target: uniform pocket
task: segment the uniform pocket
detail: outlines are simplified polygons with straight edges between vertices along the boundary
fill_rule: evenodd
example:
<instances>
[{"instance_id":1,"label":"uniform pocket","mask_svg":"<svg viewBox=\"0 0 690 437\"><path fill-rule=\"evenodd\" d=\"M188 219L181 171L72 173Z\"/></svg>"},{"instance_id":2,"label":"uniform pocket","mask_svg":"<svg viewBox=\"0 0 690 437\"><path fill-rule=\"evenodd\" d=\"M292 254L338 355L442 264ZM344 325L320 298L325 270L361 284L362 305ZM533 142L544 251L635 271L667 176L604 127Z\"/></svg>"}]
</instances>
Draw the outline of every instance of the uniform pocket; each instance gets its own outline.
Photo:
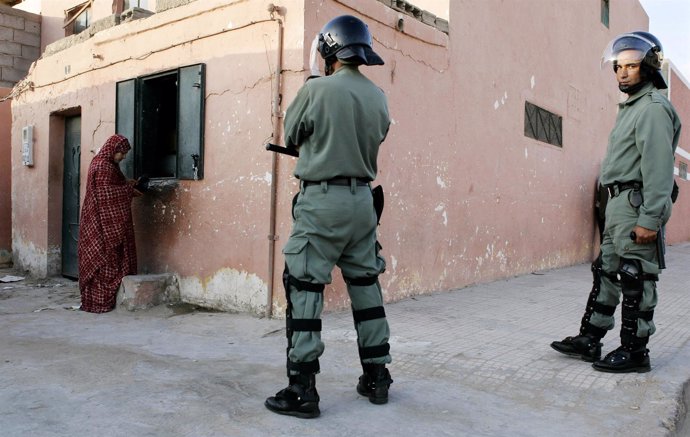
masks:
<instances>
[{"instance_id":1,"label":"uniform pocket","mask_svg":"<svg viewBox=\"0 0 690 437\"><path fill-rule=\"evenodd\" d=\"M306 276L307 266L307 246L309 242L308 238L304 237L291 237L286 244L283 249L284 258L291 276L298 278L303 278Z\"/></svg>"}]
</instances>

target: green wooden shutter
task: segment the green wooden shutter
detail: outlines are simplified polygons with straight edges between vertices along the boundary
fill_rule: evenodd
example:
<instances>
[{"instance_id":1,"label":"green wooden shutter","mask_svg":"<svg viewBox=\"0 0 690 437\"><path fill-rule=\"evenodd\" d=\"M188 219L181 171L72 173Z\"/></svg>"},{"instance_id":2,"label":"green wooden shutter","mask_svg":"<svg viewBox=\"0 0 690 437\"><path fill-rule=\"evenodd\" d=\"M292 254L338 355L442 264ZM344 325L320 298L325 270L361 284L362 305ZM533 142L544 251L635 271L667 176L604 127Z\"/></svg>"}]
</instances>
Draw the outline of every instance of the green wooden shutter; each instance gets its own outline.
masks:
<instances>
[{"instance_id":1,"label":"green wooden shutter","mask_svg":"<svg viewBox=\"0 0 690 437\"><path fill-rule=\"evenodd\" d=\"M135 173L134 168L136 149L135 137L136 105L136 78L116 83L116 133L127 137L132 148L124 160L120 163L120 167L127 178L133 178Z\"/></svg>"},{"instance_id":2,"label":"green wooden shutter","mask_svg":"<svg viewBox=\"0 0 690 437\"><path fill-rule=\"evenodd\" d=\"M178 104L178 164L177 173L179 179L203 179L203 147L205 71L205 64L197 64L179 69Z\"/></svg>"}]
</instances>

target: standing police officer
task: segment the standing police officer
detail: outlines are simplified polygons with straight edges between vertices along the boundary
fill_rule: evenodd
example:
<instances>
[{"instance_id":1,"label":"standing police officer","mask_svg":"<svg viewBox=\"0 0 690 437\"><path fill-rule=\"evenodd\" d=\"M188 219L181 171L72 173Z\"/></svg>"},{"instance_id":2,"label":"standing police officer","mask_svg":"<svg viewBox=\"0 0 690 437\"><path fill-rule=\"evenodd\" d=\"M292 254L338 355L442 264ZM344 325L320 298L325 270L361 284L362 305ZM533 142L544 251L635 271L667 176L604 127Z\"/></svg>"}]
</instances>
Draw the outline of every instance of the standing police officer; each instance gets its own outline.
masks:
<instances>
[{"instance_id":1,"label":"standing police officer","mask_svg":"<svg viewBox=\"0 0 690 437\"><path fill-rule=\"evenodd\" d=\"M284 123L286 147L299 149L299 157L294 174L300 181L300 190L293 208L294 223L290 237L283 250L286 265L283 277L287 295L288 387L266 400L265 406L273 412L305 418L316 417L320 414L315 379L324 345L320 337L324 287L331 282L331 273L335 264L341 269L351 301L358 341L360 359L364 370L356 390L375 404L387 403L391 377L384 364L390 363L389 346L389 327L385 316L382 293L378 277L385 269L385 261L379 254L376 232L377 220L370 183L376 177L378 150L388 131L390 122L386 98L382 90L359 71L358 65L384 65L383 61L372 49L372 38L365 23L352 16L339 16L325 25L318 37L318 50L325 61L326 77L316 77L307 81L287 110Z\"/></svg>"},{"instance_id":2,"label":"standing police officer","mask_svg":"<svg viewBox=\"0 0 690 437\"><path fill-rule=\"evenodd\" d=\"M656 90L668 88L660 71L663 56L661 44L652 34L637 31L620 35L611 42L604 53L604 62L611 62L621 91L629 96L620 105L615 125L609 137L608 149L601 168L600 183L608 190L609 198L606 208L604 230L600 256L593 264L594 284L581 325L579 335L554 342L550 345L559 352L593 362L594 369L606 372L648 372L651 368L647 346L649 337L655 332L653 316L657 300L656 282L663 266L663 229L671 214L674 179L674 154L680 135L681 125L678 115L669 101ZM623 298L621 332L621 346L601 359L601 339L614 325L614 313L622 292Z\"/></svg>"}]
</instances>

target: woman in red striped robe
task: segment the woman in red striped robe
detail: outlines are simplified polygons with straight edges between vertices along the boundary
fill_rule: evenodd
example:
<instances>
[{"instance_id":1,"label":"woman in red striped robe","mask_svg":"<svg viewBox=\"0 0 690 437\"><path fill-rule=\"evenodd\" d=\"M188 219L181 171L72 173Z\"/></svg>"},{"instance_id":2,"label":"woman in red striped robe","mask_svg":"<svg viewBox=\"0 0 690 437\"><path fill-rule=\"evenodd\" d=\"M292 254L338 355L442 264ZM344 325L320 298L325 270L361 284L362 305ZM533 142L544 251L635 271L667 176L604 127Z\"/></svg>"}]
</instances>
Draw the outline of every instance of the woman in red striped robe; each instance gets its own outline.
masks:
<instances>
[{"instance_id":1,"label":"woman in red striped robe","mask_svg":"<svg viewBox=\"0 0 690 437\"><path fill-rule=\"evenodd\" d=\"M142 194L134 188L136 181L127 180L119 168L119 164L131 148L126 137L119 135L112 135L106 142L94 158L89 167L85 199L81 213L78 246L79 284L81 295L81 310L96 313L108 312L114 309L117 291L123 276L137 274L137 266L134 231L131 209L131 199Z\"/></svg>"}]
</instances>

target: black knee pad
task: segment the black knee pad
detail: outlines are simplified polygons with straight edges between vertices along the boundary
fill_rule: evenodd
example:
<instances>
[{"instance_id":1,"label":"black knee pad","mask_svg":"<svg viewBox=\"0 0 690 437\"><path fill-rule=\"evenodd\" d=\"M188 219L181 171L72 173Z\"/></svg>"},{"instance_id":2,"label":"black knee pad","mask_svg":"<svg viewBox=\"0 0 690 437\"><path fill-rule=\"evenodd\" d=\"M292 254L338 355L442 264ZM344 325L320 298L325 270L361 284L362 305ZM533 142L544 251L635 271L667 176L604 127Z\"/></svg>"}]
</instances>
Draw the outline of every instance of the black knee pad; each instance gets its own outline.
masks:
<instances>
[{"instance_id":1,"label":"black knee pad","mask_svg":"<svg viewBox=\"0 0 690 437\"><path fill-rule=\"evenodd\" d=\"M644 282L645 276L640 261L635 259L621 258L618 270L618 278L621 283L622 292L625 296L636 297L642 294L644 287Z\"/></svg>"},{"instance_id":2,"label":"black knee pad","mask_svg":"<svg viewBox=\"0 0 690 437\"><path fill-rule=\"evenodd\" d=\"M348 285L359 286L368 286L376 284L378 279L378 275L373 276L364 277L356 278L351 278L343 276L343 278Z\"/></svg>"}]
</instances>

